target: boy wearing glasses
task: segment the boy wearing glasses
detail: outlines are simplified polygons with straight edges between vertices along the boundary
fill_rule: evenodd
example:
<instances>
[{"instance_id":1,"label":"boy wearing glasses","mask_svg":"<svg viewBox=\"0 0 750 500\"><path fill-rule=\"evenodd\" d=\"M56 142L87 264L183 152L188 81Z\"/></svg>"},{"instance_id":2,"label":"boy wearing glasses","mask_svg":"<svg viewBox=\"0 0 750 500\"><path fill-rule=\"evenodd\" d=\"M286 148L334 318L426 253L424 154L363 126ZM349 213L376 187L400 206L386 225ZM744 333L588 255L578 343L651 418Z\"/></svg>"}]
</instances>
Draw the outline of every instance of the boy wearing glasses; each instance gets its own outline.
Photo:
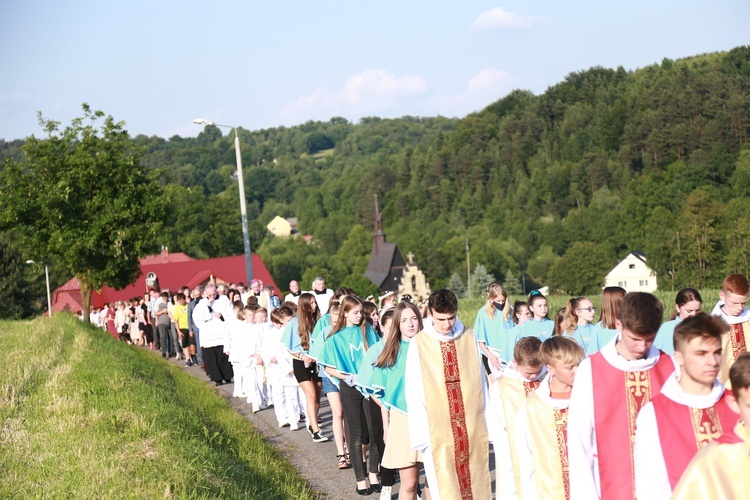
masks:
<instances>
[{"instance_id":1,"label":"boy wearing glasses","mask_svg":"<svg viewBox=\"0 0 750 500\"><path fill-rule=\"evenodd\" d=\"M656 297L647 293L637 292L627 294L621 303L619 318L615 323L618 334L599 351L582 361L578 369L570 400L568 427L568 450L570 465L571 498L633 499L635 494L633 455L633 445L636 418L641 408L660 391L663 384L674 371L675 366L670 356L652 346L662 319L663 307Z\"/></svg>"}]
</instances>

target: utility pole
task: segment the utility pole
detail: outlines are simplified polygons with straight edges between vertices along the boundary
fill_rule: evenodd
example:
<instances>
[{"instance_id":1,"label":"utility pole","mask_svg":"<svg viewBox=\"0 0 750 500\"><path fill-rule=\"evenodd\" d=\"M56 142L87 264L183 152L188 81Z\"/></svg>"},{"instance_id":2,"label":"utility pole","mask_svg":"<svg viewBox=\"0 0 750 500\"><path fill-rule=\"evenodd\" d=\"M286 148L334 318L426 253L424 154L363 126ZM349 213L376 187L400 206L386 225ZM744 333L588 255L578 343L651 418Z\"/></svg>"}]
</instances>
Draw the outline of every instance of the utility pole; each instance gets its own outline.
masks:
<instances>
[{"instance_id":1,"label":"utility pole","mask_svg":"<svg viewBox=\"0 0 750 500\"><path fill-rule=\"evenodd\" d=\"M470 255L469 249L468 238L467 236L466 240L466 249L467 271L467 298L471 298L472 294L471 281Z\"/></svg>"}]
</instances>

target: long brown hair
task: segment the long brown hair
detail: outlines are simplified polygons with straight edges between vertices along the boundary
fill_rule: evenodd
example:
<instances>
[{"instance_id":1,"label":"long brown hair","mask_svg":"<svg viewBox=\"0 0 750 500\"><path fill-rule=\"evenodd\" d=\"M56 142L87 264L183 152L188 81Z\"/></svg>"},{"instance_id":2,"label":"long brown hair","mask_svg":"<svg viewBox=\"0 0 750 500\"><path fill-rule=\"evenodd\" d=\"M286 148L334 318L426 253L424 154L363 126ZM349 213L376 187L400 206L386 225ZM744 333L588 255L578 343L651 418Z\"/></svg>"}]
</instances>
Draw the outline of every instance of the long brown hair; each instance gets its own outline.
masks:
<instances>
[{"instance_id":1,"label":"long brown hair","mask_svg":"<svg viewBox=\"0 0 750 500\"><path fill-rule=\"evenodd\" d=\"M346 314L356 306L363 306L363 315L360 324L358 325L361 331L363 343L366 352L369 348L369 344L367 338L367 328L368 322L365 320L363 303L359 298L355 296L348 295L341 298L341 307L336 325L332 327L331 331L327 338L329 338L346 327Z\"/></svg>"},{"instance_id":2,"label":"long brown hair","mask_svg":"<svg viewBox=\"0 0 750 500\"><path fill-rule=\"evenodd\" d=\"M400 324L402 314L407 309L412 310L418 319L420 332L423 327L421 315L419 309L413 303L404 301L398 304L395 309L390 329L389 335L383 350L374 363L375 367L385 368L392 367L395 363L399 352L401 339Z\"/></svg>"},{"instance_id":3,"label":"long brown hair","mask_svg":"<svg viewBox=\"0 0 750 500\"><path fill-rule=\"evenodd\" d=\"M601 300L601 310L599 318L603 327L611 330L616 328L615 321L619 319L620 305L626 294L626 291L620 287L607 287L602 291Z\"/></svg>"},{"instance_id":4,"label":"long brown hair","mask_svg":"<svg viewBox=\"0 0 750 500\"><path fill-rule=\"evenodd\" d=\"M300 345L304 350L308 350L310 346L310 336L319 317L319 311L317 307L317 302L314 311L311 302L315 302L315 297L309 293L304 293L299 296L297 313L298 323L298 334L300 338Z\"/></svg>"}]
</instances>

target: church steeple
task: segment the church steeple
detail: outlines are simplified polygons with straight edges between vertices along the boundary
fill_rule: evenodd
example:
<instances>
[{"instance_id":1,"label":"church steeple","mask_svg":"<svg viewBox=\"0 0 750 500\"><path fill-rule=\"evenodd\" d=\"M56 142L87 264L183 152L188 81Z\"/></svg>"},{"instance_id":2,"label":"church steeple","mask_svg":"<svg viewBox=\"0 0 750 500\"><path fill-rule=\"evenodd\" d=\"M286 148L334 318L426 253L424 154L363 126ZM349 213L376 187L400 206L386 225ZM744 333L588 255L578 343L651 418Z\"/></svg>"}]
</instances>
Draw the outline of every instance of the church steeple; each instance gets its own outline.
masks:
<instances>
[{"instance_id":1,"label":"church steeple","mask_svg":"<svg viewBox=\"0 0 750 500\"><path fill-rule=\"evenodd\" d=\"M386 243L386 235L383 230L382 223L382 215L379 208L378 197L379 196L375 195L375 202L374 225L374 231L373 235L374 241L374 246L377 246L382 243Z\"/></svg>"}]
</instances>

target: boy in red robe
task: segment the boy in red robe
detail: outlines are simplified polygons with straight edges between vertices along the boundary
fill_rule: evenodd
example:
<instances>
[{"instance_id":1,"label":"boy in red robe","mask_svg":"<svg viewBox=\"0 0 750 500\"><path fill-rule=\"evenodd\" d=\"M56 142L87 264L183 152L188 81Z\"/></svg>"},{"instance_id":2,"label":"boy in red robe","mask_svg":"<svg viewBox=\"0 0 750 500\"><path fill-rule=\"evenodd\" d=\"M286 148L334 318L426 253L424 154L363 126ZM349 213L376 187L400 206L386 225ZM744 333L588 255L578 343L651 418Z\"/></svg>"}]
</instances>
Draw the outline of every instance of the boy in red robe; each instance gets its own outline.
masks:
<instances>
[{"instance_id":1,"label":"boy in red robe","mask_svg":"<svg viewBox=\"0 0 750 500\"><path fill-rule=\"evenodd\" d=\"M672 498L680 500L687 499L703 500L709 498L746 498L750 489L750 429L750 354L744 353L732 366L729 374L732 390L729 402L734 411L740 414L740 420L732 431L727 432L715 442L704 447L696 456L685 471L675 490Z\"/></svg>"},{"instance_id":2,"label":"boy in red robe","mask_svg":"<svg viewBox=\"0 0 750 500\"><path fill-rule=\"evenodd\" d=\"M728 395L717 378L722 359L721 336L729 330L729 326L720 318L699 312L696 316L685 319L676 326L674 333L674 357L680 368L665 383L660 394L656 396L641 410L636 421L635 464L636 495L639 500L668 499L687 466L700 449L733 428L737 421L737 417L728 404Z\"/></svg>"},{"instance_id":3,"label":"boy in red robe","mask_svg":"<svg viewBox=\"0 0 750 500\"><path fill-rule=\"evenodd\" d=\"M627 294L621 303L619 319L615 323L619 334L596 353L579 365L571 396L568 416L568 450L570 469L571 499L632 499L635 495L633 449L636 417L641 408L660 392L662 385L676 369L670 356L652 346L662 320L663 308L657 297L647 293L637 292Z\"/></svg>"}]
</instances>

